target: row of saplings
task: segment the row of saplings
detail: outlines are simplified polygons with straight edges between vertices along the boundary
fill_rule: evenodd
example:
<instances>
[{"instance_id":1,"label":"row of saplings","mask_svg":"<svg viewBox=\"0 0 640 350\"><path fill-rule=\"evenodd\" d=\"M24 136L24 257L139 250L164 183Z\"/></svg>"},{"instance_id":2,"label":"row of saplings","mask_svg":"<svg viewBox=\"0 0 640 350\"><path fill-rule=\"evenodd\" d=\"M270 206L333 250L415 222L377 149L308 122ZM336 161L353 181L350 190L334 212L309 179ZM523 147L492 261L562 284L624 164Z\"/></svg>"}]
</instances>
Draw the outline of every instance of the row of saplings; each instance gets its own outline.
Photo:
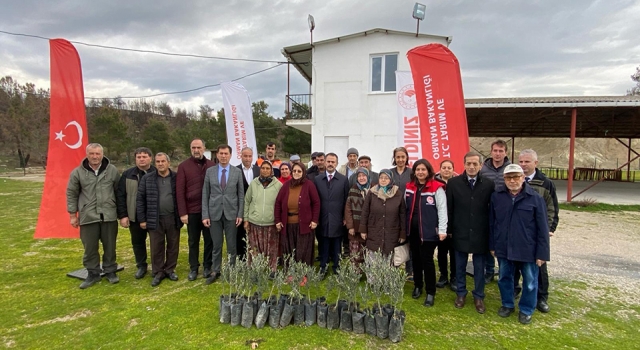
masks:
<instances>
[{"instance_id":1,"label":"row of saplings","mask_svg":"<svg viewBox=\"0 0 640 350\"><path fill-rule=\"evenodd\" d=\"M331 275L325 284L327 295L337 295L336 299L328 300L323 296L312 299L312 293L318 291L323 277L316 268L294 260L290 257L285 257L284 268L272 273L268 265L268 258L261 254L254 254L246 261L239 261L234 264L225 263L221 273L222 280L228 285L228 294L220 296L220 322L250 328L254 323L259 330L268 323L272 328L285 327L289 325L316 325L330 330L339 328L344 331L376 336L382 339L388 338L393 342L401 342L406 314L399 307L403 298L406 275L404 269L393 267L389 257L384 257L380 252L368 253L361 271L347 259L342 259L340 273ZM366 283L360 286L362 271L366 277Z\"/></svg>"}]
</instances>

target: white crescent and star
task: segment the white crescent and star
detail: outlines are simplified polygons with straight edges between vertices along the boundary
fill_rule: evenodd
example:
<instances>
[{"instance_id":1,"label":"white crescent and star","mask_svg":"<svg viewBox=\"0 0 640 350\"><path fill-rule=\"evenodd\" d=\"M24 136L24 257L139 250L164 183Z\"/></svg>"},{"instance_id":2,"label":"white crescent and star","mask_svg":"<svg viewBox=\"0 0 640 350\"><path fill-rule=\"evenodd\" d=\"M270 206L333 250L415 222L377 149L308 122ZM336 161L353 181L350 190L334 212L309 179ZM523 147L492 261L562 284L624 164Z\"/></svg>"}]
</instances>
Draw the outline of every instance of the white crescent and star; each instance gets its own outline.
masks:
<instances>
[{"instance_id":1,"label":"white crescent and star","mask_svg":"<svg viewBox=\"0 0 640 350\"><path fill-rule=\"evenodd\" d=\"M63 139L66 135L62 132L67 129L66 128L70 126L74 126L77 130L78 135L78 139L76 143L72 144L69 144L65 142L65 145L71 149L78 149L82 144L83 134L83 130L79 123L76 121L71 121L66 125L64 129L60 131L55 133L56 135L55 140L59 140L64 142Z\"/></svg>"}]
</instances>

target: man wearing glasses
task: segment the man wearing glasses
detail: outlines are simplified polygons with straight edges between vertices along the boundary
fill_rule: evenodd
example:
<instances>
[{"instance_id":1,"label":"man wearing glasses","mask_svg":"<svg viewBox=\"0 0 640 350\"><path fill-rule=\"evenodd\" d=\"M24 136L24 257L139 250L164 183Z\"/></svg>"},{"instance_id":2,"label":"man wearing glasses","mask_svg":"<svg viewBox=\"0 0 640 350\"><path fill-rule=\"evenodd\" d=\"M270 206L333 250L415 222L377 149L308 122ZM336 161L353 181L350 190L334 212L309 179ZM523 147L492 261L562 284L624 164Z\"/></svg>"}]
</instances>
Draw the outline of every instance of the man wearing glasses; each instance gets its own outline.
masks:
<instances>
[{"instance_id":1,"label":"man wearing glasses","mask_svg":"<svg viewBox=\"0 0 640 350\"><path fill-rule=\"evenodd\" d=\"M506 186L502 187L492 194L490 206L490 238L489 247L491 254L497 258L499 263L499 277L498 284L501 296L502 304L497 314L502 317L508 317L515 311L514 292L514 273L517 269L523 276L523 286L522 295L519 302L519 322L523 324L529 324L537 304L538 277L539 267L546 263L550 258L549 235L546 204L541 196L526 183L523 169L519 165L511 164L505 167L503 177Z\"/></svg>"}]
</instances>

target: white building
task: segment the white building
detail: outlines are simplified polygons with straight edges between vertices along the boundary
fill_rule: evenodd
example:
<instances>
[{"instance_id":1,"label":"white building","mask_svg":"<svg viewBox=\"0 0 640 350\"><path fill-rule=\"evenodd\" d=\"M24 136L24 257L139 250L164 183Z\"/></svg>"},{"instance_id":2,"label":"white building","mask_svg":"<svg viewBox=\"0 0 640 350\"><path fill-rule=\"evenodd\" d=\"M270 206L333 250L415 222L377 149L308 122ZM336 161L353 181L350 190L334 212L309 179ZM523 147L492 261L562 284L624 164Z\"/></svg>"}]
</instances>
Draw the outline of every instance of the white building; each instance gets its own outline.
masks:
<instances>
[{"instance_id":1,"label":"white building","mask_svg":"<svg viewBox=\"0 0 640 350\"><path fill-rule=\"evenodd\" d=\"M286 47L281 50L283 54L310 84L310 94L286 96L289 107L294 111L303 103L311 106L309 113L293 113L293 119L287 120L287 125L311 134L312 138L312 151L335 152L339 157L339 164L345 163L347 148L356 147L361 155L370 155L375 170L391 167L392 152L395 147L403 145L397 145L397 123L395 70L409 71L410 67L406 55L411 48L432 43L439 43L447 45L451 42L451 37L420 34L382 29L374 29L363 32L316 42Z\"/></svg>"}]
</instances>

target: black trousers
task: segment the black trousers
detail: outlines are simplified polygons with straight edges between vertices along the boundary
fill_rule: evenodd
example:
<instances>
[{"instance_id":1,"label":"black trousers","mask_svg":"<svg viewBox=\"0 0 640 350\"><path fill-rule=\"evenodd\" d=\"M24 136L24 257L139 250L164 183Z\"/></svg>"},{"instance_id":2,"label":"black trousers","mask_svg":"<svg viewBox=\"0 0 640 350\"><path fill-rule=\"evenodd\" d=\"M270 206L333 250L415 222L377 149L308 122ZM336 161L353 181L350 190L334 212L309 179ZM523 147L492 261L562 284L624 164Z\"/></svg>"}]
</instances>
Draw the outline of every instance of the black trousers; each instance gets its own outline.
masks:
<instances>
[{"instance_id":1,"label":"black trousers","mask_svg":"<svg viewBox=\"0 0 640 350\"><path fill-rule=\"evenodd\" d=\"M202 223L202 216L200 212L195 214L188 214L188 223L187 228L188 236L189 258L190 271L197 271L200 265L199 258L200 237L202 236L204 240L203 265L205 269L211 269L212 263L213 244L209 228L204 227Z\"/></svg>"},{"instance_id":2,"label":"black trousers","mask_svg":"<svg viewBox=\"0 0 640 350\"><path fill-rule=\"evenodd\" d=\"M84 225L80 225L80 237L84 247L83 264L89 274L96 276L103 272L106 274L116 272L117 268L116 257L116 244L118 229L118 221L110 221L108 222L100 222ZM102 243L103 250L102 261L102 269L100 263L99 244Z\"/></svg>"},{"instance_id":3,"label":"black trousers","mask_svg":"<svg viewBox=\"0 0 640 350\"><path fill-rule=\"evenodd\" d=\"M131 235L131 241L135 260L137 268L142 268L146 269L148 265L147 262L147 247L146 242L148 234L148 230L141 228L138 222L130 222L129 230Z\"/></svg>"},{"instance_id":4,"label":"black trousers","mask_svg":"<svg viewBox=\"0 0 640 350\"><path fill-rule=\"evenodd\" d=\"M449 275L449 281L453 280L456 276L456 255L453 249L453 243L451 238L448 237L444 240L438 242L437 255L438 264L440 275L446 277ZM450 274L448 274L448 255L450 262Z\"/></svg>"},{"instance_id":5,"label":"black trousers","mask_svg":"<svg viewBox=\"0 0 640 350\"><path fill-rule=\"evenodd\" d=\"M539 267L538 279L538 283L537 300L540 301L548 301L549 289L549 279L548 272L547 263L546 263ZM519 286L521 275L520 270L516 268L514 275L514 288L516 289L520 288Z\"/></svg>"},{"instance_id":6,"label":"black trousers","mask_svg":"<svg viewBox=\"0 0 640 350\"><path fill-rule=\"evenodd\" d=\"M422 289L424 283L426 294L435 295L436 291L436 276L434 258L434 252L439 242L433 241L422 241L416 230L411 230L416 233L410 235L410 248L412 252L412 261L414 277L414 287Z\"/></svg>"},{"instance_id":7,"label":"black trousers","mask_svg":"<svg viewBox=\"0 0 640 350\"><path fill-rule=\"evenodd\" d=\"M322 237L323 244L319 245L320 255L320 265L322 269L326 269L327 266L330 259L333 261L333 267L334 273L339 267L339 261L341 252L342 240L342 236L337 237Z\"/></svg>"},{"instance_id":8,"label":"black trousers","mask_svg":"<svg viewBox=\"0 0 640 350\"><path fill-rule=\"evenodd\" d=\"M149 231L150 239L152 269L152 273L157 276L158 273L164 273L166 276L175 271L177 263L179 250L180 230L176 226L174 215L160 216L157 229Z\"/></svg>"}]
</instances>

